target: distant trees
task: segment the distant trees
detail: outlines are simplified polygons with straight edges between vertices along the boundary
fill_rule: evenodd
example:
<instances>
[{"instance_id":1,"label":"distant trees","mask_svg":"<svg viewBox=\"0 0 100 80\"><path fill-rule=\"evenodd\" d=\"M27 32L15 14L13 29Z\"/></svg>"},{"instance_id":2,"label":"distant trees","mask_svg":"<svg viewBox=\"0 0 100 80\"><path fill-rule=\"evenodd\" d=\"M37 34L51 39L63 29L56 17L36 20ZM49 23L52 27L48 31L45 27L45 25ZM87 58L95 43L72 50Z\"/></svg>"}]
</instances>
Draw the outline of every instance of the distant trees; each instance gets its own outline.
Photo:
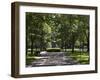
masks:
<instances>
[{"instance_id":1,"label":"distant trees","mask_svg":"<svg viewBox=\"0 0 100 80\"><path fill-rule=\"evenodd\" d=\"M89 16L87 15L78 15L62 14L57 14L41 13L35 13L27 12L26 15L26 54L29 48L30 50L31 48L31 54L33 54L35 49L36 51L39 50L44 50L49 47L52 47L52 42L55 42L57 46L55 47L58 47L64 50L65 52L67 48L71 48L72 50L72 52L74 52L74 48L77 46L82 48L84 48L84 45L87 45L87 51L89 51ZM78 43L80 44L77 44Z\"/></svg>"}]
</instances>

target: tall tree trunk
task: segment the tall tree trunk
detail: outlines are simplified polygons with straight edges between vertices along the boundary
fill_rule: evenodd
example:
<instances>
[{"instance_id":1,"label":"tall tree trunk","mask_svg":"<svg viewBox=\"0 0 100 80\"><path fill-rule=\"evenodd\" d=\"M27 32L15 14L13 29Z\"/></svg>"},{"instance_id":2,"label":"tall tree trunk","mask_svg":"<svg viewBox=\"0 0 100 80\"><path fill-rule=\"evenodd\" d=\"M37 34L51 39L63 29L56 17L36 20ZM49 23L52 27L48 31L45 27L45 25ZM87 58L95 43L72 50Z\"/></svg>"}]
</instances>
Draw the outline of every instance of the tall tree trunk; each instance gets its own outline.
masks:
<instances>
[{"instance_id":1,"label":"tall tree trunk","mask_svg":"<svg viewBox=\"0 0 100 80\"><path fill-rule=\"evenodd\" d=\"M33 53L33 39L31 35L31 56Z\"/></svg>"},{"instance_id":2,"label":"tall tree trunk","mask_svg":"<svg viewBox=\"0 0 100 80\"><path fill-rule=\"evenodd\" d=\"M87 52L89 52L89 37L87 40Z\"/></svg>"},{"instance_id":3,"label":"tall tree trunk","mask_svg":"<svg viewBox=\"0 0 100 80\"><path fill-rule=\"evenodd\" d=\"M74 51L74 46L76 45L72 44L72 54Z\"/></svg>"},{"instance_id":4,"label":"tall tree trunk","mask_svg":"<svg viewBox=\"0 0 100 80\"><path fill-rule=\"evenodd\" d=\"M42 51L42 42L40 42L40 51Z\"/></svg>"},{"instance_id":5,"label":"tall tree trunk","mask_svg":"<svg viewBox=\"0 0 100 80\"><path fill-rule=\"evenodd\" d=\"M28 52L28 41L26 37L26 56Z\"/></svg>"},{"instance_id":6,"label":"tall tree trunk","mask_svg":"<svg viewBox=\"0 0 100 80\"><path fill-rule=\"evenodd\" d=\"M82 52L84 52L84 41L82 41Z\"/></svg>"},{"instance_id":7,"label":"tall tree trunk","mask_svg":"<svg viewBox=\"0 0 100 80\"><path fill-rule=\"evenodd\" d=\"M89 31L87 37L86 35L87 41L87 52L89 52Z\"/></svg>"},{"instance_id":8,"label":"tall tree trunk","mask_svg":"<svg viewBox=\"0 0 100 80\"><path fill-rule=\"evenodd\" d=\"M73 33L72 34L72 54L74 52L75 42L75 41Z\"/></svg>"},{"instance_id":9,"label":"tall tree trunk","mask_svg":"<svg viewBox=\"0 0 100 80\"><path fill-rule=\"evenodd\" d=\"M66 44L66 40L65 43L65 53L66 51L66 47L67 49Z\"/></svg>"},{"instance_id":10,"label":"tall tree trunk","mask_svg":"<svg viewBox=\"0 0 100 80\"><path fill-rule=\"evenodd\" d=\"M61 39L61 47L62 51L63 49L64 44L63 39Z\"/></svg>"},{"instance_id":11,"label":"tall tree trunk","mask_svg":"<svg viewBox=\"0 0 100 80\"><path fill-rule=\"evenodd\" d=\"M64 40L64 51L66 51L66 42Z\"/></svg>"},{"instance_id":12,"label":"tall tree trunk","mask_svg":"<svg viewBox=\"0 0 100 80\"><path fill-rule=\"evenodd\" d=\"M28 53L28 31L26 31L26 56Z\"/></svg>"},{"instance_id":13,"label":"tall tree trunk","mask_svg":"<svg viewBox=\"0 0 100 80\"><path fill-rule=\"evenodd\" d=\"M81 60L82 51L81 53L82 46L82 42L80 40L80 62Z\"/></svg>"}]
</instances>

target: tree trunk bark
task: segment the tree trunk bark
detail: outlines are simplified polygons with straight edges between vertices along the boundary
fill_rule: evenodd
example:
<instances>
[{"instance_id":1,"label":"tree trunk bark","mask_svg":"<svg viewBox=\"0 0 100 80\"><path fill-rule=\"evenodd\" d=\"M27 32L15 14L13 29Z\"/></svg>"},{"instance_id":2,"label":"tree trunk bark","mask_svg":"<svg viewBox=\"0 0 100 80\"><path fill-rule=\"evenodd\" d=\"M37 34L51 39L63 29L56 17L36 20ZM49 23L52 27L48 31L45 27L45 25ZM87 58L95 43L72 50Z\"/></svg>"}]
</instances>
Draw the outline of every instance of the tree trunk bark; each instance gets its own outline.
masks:
<instances>
[{"instance_id":1,"label":"tree trunk bark","mask_svg":"<svg viewBox=\"0 0 100 80\"><path fill-rule=\"evenodd\" d=\"M74 51L74 44L72 44L72 54Z\"/></svg>"},{"instance_id":2,"label":"tree trunk bark","mask_svg":"<svg viewBox=\"0 0 100 80\"><path fill-rule=\"evenodd\" d=\"M82 46L82 42L80 40L80 60L81 62L81 57L82 51L81 53Z\"/></svg>"},{"instance_id":3,"label":"tree trunk bark","mask_svg":"<svg viewBox=\"0 0 100 80\"><path fill-rule=\"evenodd\" d=\"M68 45L66 45L67 43L65 40L65 53L67 48L66 46Z\"/></svg>"},{"instance_id":4,"label":"tree trunk bark","mask_svg":"<svg viewBox=\"0 0 100 80\"><path fill-rule=\"evenodd\" d=\"M75 43L74 39L75 41L73 33L72 34L72 54L74 51Z\"/></svg>"},{"instance_id":5,"label":"tree trunk bark","mask_svg":"<svg viewBox=\"0 0 100 80\"><path fill-rule=\"evenodd\" d=\"M33 39L31 35L31 56L33 53Z\"/></svg>"},{"instance_id":6,"label":"tree trunk bark","mask_svg":"<svg viewBox=\"0 0 100 80\"><path fill-rule=\"evenodd\" d=\"M64 43L62 38L61 41L61 49L63 49Z\"/></svg>"},{"instance_id":7,"label":"tree trunk bark","mask_svg":"<svg viewBox=\"0 0 100 80\"><path fill-rule=\"evenodd\" d=\"M89 36L87 39L87 52L89 52Z\"/></svg>"},{"instance_id":8,"label":"tree trunk bark","mask_svg":"<svg viewBox=\"0 0 100 80\"><path fill-rule=\"evenodd\" d=\"M82 41L82 53L84 50L84 41Z\"/></svg>"},{"instance_id":9,"label":"tree trunk bark","mask_svg":"<svg viewBox=\"0 0 100 80\"><path fill-rule=\"evenodd\" d=\"M28 52L28 42L26 37L26 56Z\"/></svg>"}]
</instances>

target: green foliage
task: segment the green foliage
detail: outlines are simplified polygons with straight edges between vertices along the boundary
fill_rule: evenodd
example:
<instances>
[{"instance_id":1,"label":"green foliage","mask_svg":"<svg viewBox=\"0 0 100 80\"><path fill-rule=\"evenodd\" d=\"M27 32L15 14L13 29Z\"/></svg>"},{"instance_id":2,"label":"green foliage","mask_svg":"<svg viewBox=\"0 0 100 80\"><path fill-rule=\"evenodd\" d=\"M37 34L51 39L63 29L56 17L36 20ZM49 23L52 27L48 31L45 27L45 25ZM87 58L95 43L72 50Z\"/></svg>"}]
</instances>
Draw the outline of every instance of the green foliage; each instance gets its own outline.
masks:
<instances>
[{"instance_id":1,"label":"green foliage","mask_svg":"<svg viewBox=\"0 0 100 80\"><path fill-rule=\"evenodd\" d=\"M49 52L60 52L62 50L59 48L47 48L46 51Z\"/></svg>"},{"instance_id":2,"label":"green foliage","mask_svg":"<svg viewBox=\"0 0 100 80\"><path fill-rule=\"evenodd\" d=\"M89 16L87 15L79 15L63 14L59 14L43 13L36 13L26 12L26 51L28 51L27 49L31 48L31 54L36 53L38 53L33 50L34 49L38 50L37 49L37 48L41 50L45 50L47 48L52 48L54 43L51 43L55 41L56 47L66 50L67 48L71 48L72 50L72 52L74 52L74 48L76 47L82 49L80 48L84 48L85 47L83 46L87 46L88 49L89 47ZM81 47L82 45L83 47Z\"/></svg>"}]
</instances>

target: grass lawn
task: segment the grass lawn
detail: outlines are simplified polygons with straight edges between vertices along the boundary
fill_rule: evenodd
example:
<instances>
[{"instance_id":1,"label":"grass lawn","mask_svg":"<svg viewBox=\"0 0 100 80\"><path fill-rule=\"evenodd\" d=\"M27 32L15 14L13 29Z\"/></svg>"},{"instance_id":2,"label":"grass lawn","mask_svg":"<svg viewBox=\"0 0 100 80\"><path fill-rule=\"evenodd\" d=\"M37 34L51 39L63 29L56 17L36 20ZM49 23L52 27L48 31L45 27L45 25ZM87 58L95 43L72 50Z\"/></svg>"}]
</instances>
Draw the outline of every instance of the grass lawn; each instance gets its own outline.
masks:
<instances>
[{"instance_id":1,"label":"grass lawn","mask_svg":"<svg viewBox=\"0 0 100 80\"><path fill-rule=\"evenodd\" d=\"M36 60L35 55L31 55L31 53L29 51L26 57L26 65L32 65L30 64L34 61L32 60Z\"/></svg>"},{"instance_id":2,"label":"grass lawn","mask_svg":"<svg viewBox=\"0 0 100 80\"><path fill-rule=\"evenodd\" d=\"M30 57L26 57L26 65L32 65L30 64L34 61L32 60L36 60L34 56Z\"/></svg>"},{"instance_id":3,"label":"grass lawn","mask_svg":"<svg viewBox=\"0 0 100 80\"><path fill-rule=\"evenodd\" d=\"M76 51L72 53L70 52L69 51L69 56L75 60L76 60L81 64L89 64L89 53L88 52L84 52ZM67 54L67 56L68 56L68 55Z\"/></svg>"}]
</instances>

